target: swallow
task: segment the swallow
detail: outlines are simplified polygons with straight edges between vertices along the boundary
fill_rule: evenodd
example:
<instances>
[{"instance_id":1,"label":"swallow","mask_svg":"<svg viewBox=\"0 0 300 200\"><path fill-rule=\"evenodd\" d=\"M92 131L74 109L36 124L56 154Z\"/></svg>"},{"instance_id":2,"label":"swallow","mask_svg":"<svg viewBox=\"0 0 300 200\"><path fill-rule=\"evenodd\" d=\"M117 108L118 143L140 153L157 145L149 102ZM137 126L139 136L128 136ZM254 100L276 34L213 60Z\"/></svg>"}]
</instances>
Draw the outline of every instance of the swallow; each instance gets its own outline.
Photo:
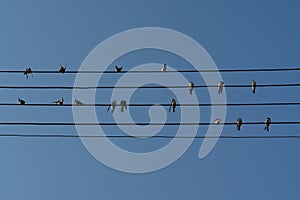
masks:
<instances>
[{"instance_id":1,"label":"swallow","mask_svg":"<svg viewBox=\"0 0 300 200\"><path fill-rule=\"evenodd\" d=\"M115 66L115 72L121 72L122 71L122 67Z\"/></svg>"},{"instance_id":2,"label":"swallow","mask_svg":"<svg viewBox=\"0 0 300 200\"><path fill-rule=\"evenodd\" d=\"M217 118L219 119L217 119L213 122L217 125L219 125L221 123L221 119Z\"/></svg>"},{"instance_id":3,"label":"swallow","mask_svg":"<svg viewBox=\"0 0 300 200\"><path fill-rule=\"evenodd\" d=\"M165 72L167 68L167 66L168 65L164 64L161 70L163 72Z\"/></svg>"},{"instance_id":4,"label":"swallow","mask_svg":"<svg viewBox=\"0 0 300 200\"><path fill-rule=\"evenodd\" d=\"M86 105L80 101L76 99L75 98L74 105L75 106L81 106Z\"/></svg>"},{"instance_id":5,"label":"swallow","mask_svg":"<svg viewBox=\"0 0 300 200\"><path fill-rule=\"evenodd\" d=\"M223 81L219 81L218 84L218 94L221 94L223 90L224 84L224 82Z\"/></svg>"},{"instance_id":6,"label":"swallow","mask_svg":"<svg viewBox=\"0 0 300 200\"><path fill-rule=\"evenodd\" d=\"M176 100L174 99L172 99L169 109L169 113L171 110L172 107L172 111L175 112L176 104Z\"/></svg>"},{"instance_id":7,"label":"swallow","mask_svg":"<svg viewBox=\"0 0 300 200\"><path fill-rule=\"evenodd\" d=\"M61 99L55 102L54 103L59 106L63 105L64 99L65 98L61 98Z\"/></svg>"},{"instance_id":8,"label":"swallow","mask_svg":"<svg viewBox=\"0 0 300 200\"><path fill-rule=\"evenodd\" d=\"M189 89L190 95L192 95L194 88L194 84L191 80L189 83Z\"/></svg>"},{"instance_id":9,"label":"swallow","mask_svg":"<svg viewBox=\"0 0 300 200\"><path fill-rule=\"evenodd\" d=\"M252 86L252 93L255 94L256 88L256 81L254 80L253 79L251 84Z\"/></svg>"},{"instance_id":10,"label":"swallow","mask_svg":"<svg viewBox=\"0 0 300 200\"><path fill-rule=\"evenodd\" d=\"M64 68L61 64L59 67L59 73L64 74L66 69L66 64Z\"/></svg>"},{"instance_id":11,"label":"swallow","mask_svg":"<svg viewBox=\"0 0 300 200\"><path fill-rule=\"evenodd\" d=\"M115 99L113 100L112 100L107 109L107 113L109 110L111 106L111 113L113 113L115 109L117 103Z\"/></svg>"},{"instance_id":12,"label":"swallow","mask_svg":"<svg viewBox=\"0 0 300 200\"><path fill-rule=\"evenodd\" d=\"M124 100L123 99L120 103L121 107L121 112L125 111L124 110L124 107L127 111L127 102Z\"/></svg>"},{"instance_id":13,"label":"swallow","mask_svg":"<svg viewBox=\"0 0 300 200\"><path fill-rule=\"evenodd\" d=\"M28 79L28 75L33 73L30 67L29 68L25 68L27 69L25 70L24 75L26 75L27 80ZM32 74L32 76L33 76L33 75Z\"/></svg>"},{"instance_id":14,"label":"swallow","mask_svg":"<svg viewBox=\"0 0 300 200\"><path fill-rule=\"evenodd\" d=\"M265 121L265 126L264 131L265 129L268 133L269 130L269 127L271 123L271 118L269 117L267 117Z\"/></svg>"},{"instance_id":15,"label":"swallow","mask_svg":"<svg viewBox=\"0 0 300 200\"><path fill-rule=\"evenodd\" d=\"M238 118L236 122L237 124L237 130L240 131L241 130L242 122L242 118Z\"/></svg>"},{"instance_id":16,"label":"swallow","mask_svg":"<svg viewBox=\"0 0 300 200\"><path fill-rule=\"evenodd\" d=\"M25 100L24 100L20 98L18 98L18 101L20 105L24 105L25 104Z\"/></svg>"}]
</instances>

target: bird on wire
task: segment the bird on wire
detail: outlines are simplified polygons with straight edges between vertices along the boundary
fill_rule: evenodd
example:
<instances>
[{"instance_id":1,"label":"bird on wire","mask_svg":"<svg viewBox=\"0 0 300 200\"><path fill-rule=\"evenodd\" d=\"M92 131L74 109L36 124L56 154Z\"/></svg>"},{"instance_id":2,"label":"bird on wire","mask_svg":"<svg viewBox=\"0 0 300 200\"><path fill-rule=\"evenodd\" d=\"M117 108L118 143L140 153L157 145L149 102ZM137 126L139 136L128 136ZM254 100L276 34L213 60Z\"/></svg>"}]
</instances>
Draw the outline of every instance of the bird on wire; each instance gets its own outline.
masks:
<instances>
[{"instance_id":1,"label":"bird on wire","mask_svg":"<svg viewBox=\"0 0 300 200\"><path fill-rule=\"evenodd\" d=\"M111 114L112 112L112 115L115 110L117 103L115 99L113 100L112 100L107 109L107 113L111 107Z\"/></svg>"},{"instance_id":2,"label":"bird on wire","mask_svg":"<svg viewBox=\"0 0 300 200\"><path fill-rule=\"evenodd\" d=\"M271 118L269 117L267 117L265 121L265 125L264 130L266 130L268 132L269 131L269 127L271 123Z\"/></svg>"},{"instance_id":3,"label":"bird on wire","mask_svg":"<svg viewBox=\"0 0 300 200\"><path fill-rule=\"evenodd\" d=\"M76 99L74 101L74 106L83 106L86 105L82 102Z\"/></svg>"},{"instance_id":4,"label":"bird on wire","mask_svg":"<svg viewBox=\"0 0 300 200\"><path fill-rule=\"evenodd\" d=\"M62 106L64 101L64 98L60 98L62 99L58 100L55 102L54 103L59 106Z\"/></svg>"},{"instance_id":5,"label":"bird on wire","mask_svg":"<svg viewBox=\"0 0 300 200\"><path fill-rule=\"evenodd\" d=\"M123 99L120 103L121 107L121 112L124 112L124 107L127 111L127 102L124 100Z\"/></svg>"},{"instance_id":6,"label":"bird on wire","mask_svg":"<svg viewBox=\"0 0 300 200\"><path fill-rule=\"evenodd\" d=\"M238 118L236 122L237 124L237 130L240 131L241 130L242 122L242 118Z\"/></svg>"},{"instance_id":7,"label":"bird on wire","mask_svg":"<svg viewBox=\"0 0 300 200\"><path fill-rule=\"evenodd\" d=\"M33 77L32 73L33 73L31 68L30 67L26 68L24 74L28 80L28 76L30 73Z\"/></svg>"},{"instance_id":8,"label":"bird on wire","mask_svg":"<svg viewBox=\"0 0 300 200\"><path fill-rule=\"evenodd\" d=\"M122 71L122 67L115 66L115 72L117 72L117 73Z\"/></svg>"},{"instance_id":9,"label":"bird on wire","mask_svg":"<svg viewBox=\"0 0 300 200\"><path fill-rule=\"evenodd\" d=\"M24 105L25 104L25 100L24 100L20 98L18 98L18 101L20 105Z\"/></svg>"},{"instance_id":10,"label":"bird on wire","mask_svg":"<svg viewBox=\"0 0 300 200\"><path fill-rule=\"evenodd\" d=\"M171 108L173 112L175 112L176 106L176 100L174 99L172 99L171 102L169 109L169 113L171 110Z\"/></svg>"},{"instance_id":11,"label":"bird on wire","mask_svg":"<svg viewBox=\"0 0 300 200\"><path fill-rule=\"evenodd\" d=\"M252 88L252 93L255 94L256 90L256 81L254 80L253 79L251 84Z\"/></svg>"},{"instance_id":12,"label":"bird on wire","mask_svg":"<svg viewBox=\"0 0 300 200\"><path fill-rule=\"evenodd\" d=\"M59 67L59 73L64 74L66 69L66 64L65 67L61 65Z\"/></svg>"},{"instance_id":13,"label":"bird on wire","mask_svg":"<svg viewBox=\"0 0 300 200\"><path fill-rule=\"evenodd\" d=\"M218 92L219 96L223 91L224 83L223 81L219 81L217 85L218 87Z\"/></svg>"},{"instance_id":14,"label":"bird on wire","mask_svg":"<svg viewBox=\"0 0 300 200\"><path fill-rule=\"evenodd\" d=\"M189 83L189 91L190 95L192 95L194 88L194 84L191 80Z\"/></svg>"},{"instance_id":15,"label":"bird on wire","mask_svg":"<svg viewBox=\"0 0 300 200\"><path fill-rule=\"evenodd\" d=\"M162 72L166 72L167 66L168 65L164 64L161 70Z\"/></svg>"},{"instance_id":16,"label":"bird on wire","mask_svg":"<svg viewBox=\"0 0 300 200\"><path fill-rule=\"evenodd\" d=\"M217 118L214 122L216 125L220 125L221 121L222 120L218 118L218 120Z\"/></svg>"}]
</instances>

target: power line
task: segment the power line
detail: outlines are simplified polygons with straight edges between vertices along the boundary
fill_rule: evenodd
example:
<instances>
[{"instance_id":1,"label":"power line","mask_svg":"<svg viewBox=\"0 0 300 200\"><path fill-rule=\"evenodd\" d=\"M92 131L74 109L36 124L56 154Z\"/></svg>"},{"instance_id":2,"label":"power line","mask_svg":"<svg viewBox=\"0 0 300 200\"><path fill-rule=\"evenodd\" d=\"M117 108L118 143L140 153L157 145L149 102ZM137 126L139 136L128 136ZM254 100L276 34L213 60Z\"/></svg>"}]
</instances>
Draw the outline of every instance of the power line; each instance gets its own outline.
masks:
<instances>
[{"instance_id":1,"label":"power line","mask_svg":"<svg viewBox=\"0 0 300 200\"><path fill-rule=\"evenodd\" d=\"M229 122L221 123L217 125L214 123L210 122L189 122L177 123L179 122L173 123L168 123L170 122L163 123L159 123L155 122L155 123L140 122L132 123L128 122L114 123L110 122L104 123L98 123L86 122L82 123L66 122L0 122L0 126L6 125L21 126L76 126L93 126L97 125L102 126L117 126L115 125L121 126L125 125L126 126L130 126L135 125L144 126L151 125L155 126L159 125L170 126L190 126L201 125L205 126L212 125L216 125L216 126L221 125L227 126L236 125L236 122ZM273 125L293 125L300 124L300 121L279 121L275 122L272 122ZM265 122L243 122L243 125L252 125L265 124Z\"/></svg>"},{"instance_id":2,"label":"power line","mask_svg":"<svg viewBox=\"0 0 300 200\"><path fill-rule=\"evenodd\" d=\"M160 70L154 71L128 71L124 70L117 73L175 73L173 72L186 73L205 72L211 72L209 73L216 72L225 72L223 73L232 72L267 72L286 71L299 71L300 69L300 68L265 68L257 69L259 68L253 69L223 69L213 70L209 69L193 70L186 70L168 71L161 72ZM66 71L63 73L68 74L87 73L100 73L98 74L105 73L116 73L114 70L102 71L101 70L97 71L87 71L79 70L81 71L76 71L72 70L74 71ZM33 73L40 74L57 74L59 73L58 69L57 71L47 70L42 71L40 70L34 71L33 69ZM24 73L25 70L0 70L0 73Z\"/></svg>"},{"instance_id":3,"label":"power line","mask_svg":"<svg viewBox=\"0 0 300 200\"><path fill-rule=\"evenodd\" d=\"M73 89L116 89L165 89L171 88L178 89L184 88L186 89L190 87L187 85L182 86L184 85L163 86L157 85L155 86L139 86L141 87L133 86L0 86L0 89ZM300 83L283 83L281 84L257 84L256 87L299 87ZM225 85L222 87L229 88L243 88L248 87L252 88L250 84L238 84L234 85ZM215 85L195 85L194 88L216 88L219 86Z\"/></svg>"},{"instance_id":4,"label":"power line","mask_svg":"<svg viewBox=\"0 0 300 200\"><path fill-rule=\"evenodd\" d=\"M85 136L73 135L52 134L0 134L0 137L15 137L36 138L130 138L145 139L145 138L149 139L154 138L171 139L175 138L176 139L194 139L192 138L198 139L211 138L218 139L216 138L223 139L300 139L300 135L272 136L265 136L267 135L261 136L222 136L222 135L218 137L216 136L194 136L196 137L190 136L165 136L161 135L149 136L140 136L120 135L97 136L89 135Z\"/></svg>"},{"instance_id":5,"label":"power line","mask_svg":"<svg viewBox=\"0 0 300 200\"><path fill-rule=\"evenodd\" d=\"M293 106L300 105L300 102L268 102L264 103L241 103L215 104L208 103L190 104L177 104L176 107L189 107L196 106L203 107L222 106ZM28 104L21 105L16 103L0 103L0 106L31 106L50 107L58 107L57 105L53 103L51 104L38 103ZM162 106L169 107L171 103L165 103L161 104L157 103L158 104L152 104L154 103L149 104L141 103L143 104L136 103L134 104L127 104L127 106L132 107L143 107L158 106ZM68 104L64 104L60 106L59 107L83 106L108 107L110 104L101 103L99 104L86 104L80 105ZM115 105L118 106L122 106L119 104Z\"/></svg>"}]
</instances>

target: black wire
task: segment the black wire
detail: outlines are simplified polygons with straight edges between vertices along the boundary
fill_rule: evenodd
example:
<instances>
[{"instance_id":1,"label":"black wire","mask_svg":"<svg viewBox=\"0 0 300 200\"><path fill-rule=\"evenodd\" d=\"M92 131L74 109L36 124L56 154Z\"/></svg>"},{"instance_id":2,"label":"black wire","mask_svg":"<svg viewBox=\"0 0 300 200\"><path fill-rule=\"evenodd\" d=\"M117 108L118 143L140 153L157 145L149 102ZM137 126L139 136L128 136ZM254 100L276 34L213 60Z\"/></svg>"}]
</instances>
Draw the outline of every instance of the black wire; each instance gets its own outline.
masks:
<instances>
[{"instance_id":1,"label":"black wire","mask_svg":"<svg viewBox=\"0 0 300 200\"><path fill-rule=\"evenodd\" d=\"M194 136L196 137L190 136L164 136L160 135L150 136L140 136L120 135L97 136L89 135L85 136L73 135L50 134L0 134L0 137L16 137L37 138L142 138L140 139L149 138L155 138L170 139L174 138L179 139L191 139L195 138L196 139L213 138L218 139L216 138L225 139L296 139L296 138L300 139L300 135L296 135L276 136L265 136L267 135L261 136L222 136L222 135L218 137L216 136Z\"/></svg>"},{"instance_id":2,"label":"black wire","mask_svg":"<svg viewBox=\"0 0 300 200\"><path fill-rule=\"evenodd\" d=\"M180 107L189 107L196 106L203 107L222 106L286 106L290 105L293 106L300 105L300 102L269 102L265 103L238 103L218 104L212 104L208 103L196 104L178 104L175 106ZM60 107L83 106L85 106L106 107L110 105L106 103L94 104L86 104L80 105L68 104L64 104L60 106L57 105L53 103L54 104L41 104L43 103L27 104L22 105L15 103L0 103L0 106L36 106L47 107L49 106ZM160 106L170 106L170 104L168 103L161 104L157 103L159 104L127 104L127 106L134 107L141 107ZM120 104L115 105L120 107Z\"/></svg>"},{"instance_id":3,"label":"black wire","mask_svg":"<svg viewBox=\"0 0 300 200\"><path fill-rule=\"evenodd\" d=\"M139 86L141 87L133 86L0 86L0 89L73 89L112 89L116 88L121 89L162 89L173 88L177 89L184 88L189 88L189 86L188 85L184 86L179 85L175 86L163 86L157 85L155 86ZM256 87L299 87L300 83L283 83L281 84L257 84ZM251 85L247 84L241 85L243 84L239 85L225 85L222 87L229 88L240 88L251 87ZM194 86L194 88L209 88L211 87L216 88L219 86L215 85L197 85L199 86Z\"/></svg>"},{"instance_id":4,"label":"black wire","mask_svg":"<svg viewBox=\"0 0 300 200\"><path fill-rule=\"evenodd\" d=\"M300 68L264 68L262 69L226 69L212 70L208 69L196 70L186 70L168 71L162 72L158 70L156 71L128 71L124 70L118 73L172 73L176 72L185 73L204 72L225 72L223 73L230 72L266 72L285 71L299 71L300 69ZM101 70L97 71L81 71L83 70L77 71L67 71L66 69L65 74L88 73L116 73L114 70L102 71ZM33 69L33 73L40 74L59 74L58 70L56 71L49 70L47 71L39 71L41 70L34 71ZM26 71L24 70L0 70L0 73L23 73Z\"/></svg>"},{"instance_id":5,"label":"black wire","mask_svg":"<svg viewBox=\"0 0 300 200\"><path fill-rule=\"evenodd\" d=\"M145 122L127 123L126 122L120 123L113 123L109 122L105 123L91 123L87 122L83 123L65 122L0 122L0 126L4 125L23 126L72 126L76 125L81 126L91 126L96 125L105 126L126 125L131 125L129 126L135 125L144 126L148 125L152 125L157 126L155 125L173 126L177 126L181 125L188 126L202 125L205 126L210 125L214 125L219 126L214 123L208 122L198 122L168 123L170 122L164 123L149 123ZM273 125L287 125L300 124L300 121L280 121L276 122L272 122ZM243 122L243 125L250 125L265 124L265 122ZM236 122L224 122L226 123L221 123L218 125L225 125L223 126L232 125L236 125Z\"/></svg>"}]
</instances>

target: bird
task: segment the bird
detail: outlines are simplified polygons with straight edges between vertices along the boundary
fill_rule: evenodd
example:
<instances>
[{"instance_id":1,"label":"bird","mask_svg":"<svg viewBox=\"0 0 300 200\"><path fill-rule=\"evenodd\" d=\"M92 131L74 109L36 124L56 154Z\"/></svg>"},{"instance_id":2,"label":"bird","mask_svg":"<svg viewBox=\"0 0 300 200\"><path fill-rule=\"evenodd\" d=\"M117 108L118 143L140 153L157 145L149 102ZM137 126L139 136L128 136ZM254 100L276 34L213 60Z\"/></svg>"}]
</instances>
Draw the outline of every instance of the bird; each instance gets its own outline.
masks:
<instances>
[{"instance_id":1,"label":"bird","mask_svg":"<svg viewBox=\"0 0 300 200\"><path fill-rule=\"evenodd\" d=\"M271 123L271 118L269 117L267 117L265 121L265 125L264 130L266 130L268 132L269 131L269 127Z\"/></svg>"},{"instance_id":2,"label":"bird","mask_svg":"<svg viewBox=\"0 0 300 200\"><path fill-rule=\"evenodd\" d=\"M168 65L164 64L161 70L163 72L165 72L167 68L167 66Z\"/></svg>"},{"instance_id":3,"label":"bird","mask_svg":"<svg viewBox=\"0 0 300 200\"><path fill-rule=\"evenodd\" d=\"M221 119L217 118L219 119L217 119L213 122L217 125L219 125L221 123Z\"/></svg>"},{"instance_id":4,"label":"bird","mask_svg":"<svg viewBox=\"0 0 300 200\"><path fill-rule=\"evenodd\" d=\"M189 83L189 89L190 95L192 95L194 87L194 84L191 80Z\"/></svg>"},{"instance_id":5,"label":"bird","mask_svg":"<svg viewBox=\"0 0 300 200\"><path fill-rule=\"evenodd\" d=\"M117 103L115 99L113 100L112 100L107 109L107 113L109 110L111 106L111 113L113 113L115 109Z\"/></svg>"},{"instance_id":6,"label":"bird","mask_svg":"<svg viewBox=\"0 0 300 200\"><path fill-rule=\"evenodd\" d=\"M59 106L63 105L64 99L65 98L60 98L62 99L58 100L55 102L54 103Z\"/></svg>"},{"instance_id":7,"label":"bird","mask_svg":"<svg viewBox=\"0 0 300 200\"><path fill-rule=\"evenodd\" d=\"M127 111L127 102L124 100L123 99L120 103L121 107L121 112L125 111L124 110L124 107Z\"/></svg>"},{"instance_id":8,"label":"bird","mask_svg":"<svg viewBox=\"0 0 300 200\"><path fill-rule=\"evenodd\" d=\"M256 88L256 81L254 80L253 79L251 84L252 86L252 93L255 94Z\"/></svg>"},{"instance_id":9,"label":"bird","mask_svg":"<svg viewBox=\"0 0 300 200\"><path fill-rule=\"evenodd\" d=\"M64 68L61 64L59 67L59 73L64 74L66 69L66 64Z\"/></svg>"},{"instance_id":10,"label":"bird","mask_svg":"<svg viewBox=\"0 0 300 200\"><path fill-rule=\"evenodd\" d=\"M115 66L115 72L121 72L122 71L122 67Z\"/></svg>"},{"instance_id":11,"label":"bird","mask_svg":"<svg viewBox=\"0 0 300 200\"><path fill-rule=\"evenodd\" d=\"M241 130L242 122L242 118L238 118L236 122L237 124L237 130L240 131Z\"/></svg>"},{"instance_id":12,"label":"bird","mask_svg":"<svg viewBox=\"0 0 300 200\"><path fill-rule=\"evenodd\" d=\"M27 79L28 79L28 75L33 73L31 68L29 67L28 69L27 67L24 73L24 76L25 74ZM32 76L33 76L33 75L32 74Z\"/></svg>"},{"instance_id":13,"label":"bird","mask_svg":"<svg viewBox=\"0 0 300 200\"><path fill-rule=\"evenodd\" d=\"M224 84L224 82L223 81L219 81L218 84L218 94L221 94L223 90Z\"/></svg>"},{"instance_id":14,"label":"bird","mask_svg":"<svg viewBox=\"0 0 300 200\"><path fill-rule=\"evenodd\" d=\"M18 101L20 105L24 105L25 104L25 100L24 100L20 98L18 98Z\"/></svg>"},{"instance_id":15,"label":"bird","mask_svg":"<svg viewBox=\"0 0 300 200\"><path fill-rule=\"evenodd\" d=\"M172 111L175 112L176 104L176 100L174 99L172 99L169 109L169 113L171 110L172 107Z\"/></svg>"},{"instance_id":16,"label":"bird","mask_svg":"<svg viewBox=\"0 0 300 200\"><path fill-rule=\"evenodd\" d=\"M86 105L80 101L76 99L74 101L74 106L81 106Z\"/></svg>"}]
</instances>

